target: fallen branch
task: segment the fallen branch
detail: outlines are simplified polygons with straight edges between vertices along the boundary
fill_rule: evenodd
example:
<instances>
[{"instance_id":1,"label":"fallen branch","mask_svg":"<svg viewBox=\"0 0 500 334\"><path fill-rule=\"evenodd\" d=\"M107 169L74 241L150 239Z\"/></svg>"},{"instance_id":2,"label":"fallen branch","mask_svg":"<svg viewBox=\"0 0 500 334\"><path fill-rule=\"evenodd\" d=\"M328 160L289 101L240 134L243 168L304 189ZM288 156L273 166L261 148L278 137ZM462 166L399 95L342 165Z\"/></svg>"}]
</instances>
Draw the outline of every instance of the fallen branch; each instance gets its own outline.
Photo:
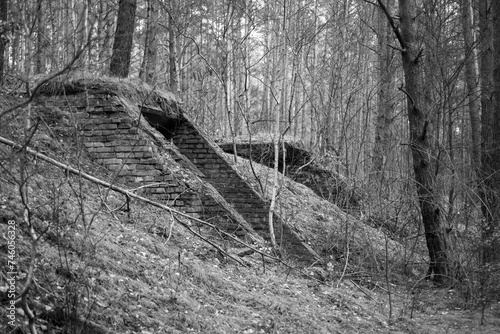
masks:
<instances>
[{"instance_id":1,"label":"fallen branch","mask_svg":"<svg viewBox=\"0 0 500 334\"><path fill-rule=\"evenodd\" d=\"M51 158L32 149L26 147L26 152L42 160L73 174L77 175L94 183L108 188L117 192L159 208L169 211L169 212L189 219L193 221L212 228L216 230L225 236L240 244L253 250L254 251L274 260L280 261L280 259L257 249L240 240L236 237L224 231L220 230L217 226L177 210L134 193L128 190L102 180L75 168ZM0 143L10 146L17 149L22 149L22 146L6 138L0 137ZM187 227L187 225L183 225L183 227Z\"/></svg>"},{"instance_id":2,"label":"fallen branch","mask_svg":"<svg viewBox=\"0 0 500 334\"><path fill-rule=\"evenodd\" d=\"M225 236L239 244L244 246L263 256L276 261L282 264L288 268L294 270L319 283L330 286L330 285L310 275L302 269L293 266L285 262L280 258L268 254L248 244L227 232L221 230L216 226L210 223L174 209L168 206L159 203L107 182L97 178L73 167L69 166L27 147L24 148L26 152L42 160L60 168L70 173L77 175L94 183L107 187L112 190L156 207L169 211L172 215L175 214L189 219L193 221L214 229ZM10 140L0 136L0 143L14 148L19 150L24 147ZM181 225L192 232L195 232L186 224ZM176 222L180 222L177 218ZM232 255L231 259L235 259ZM236 260L239 264L241 262Z\"/></svg>"}]
</instances>

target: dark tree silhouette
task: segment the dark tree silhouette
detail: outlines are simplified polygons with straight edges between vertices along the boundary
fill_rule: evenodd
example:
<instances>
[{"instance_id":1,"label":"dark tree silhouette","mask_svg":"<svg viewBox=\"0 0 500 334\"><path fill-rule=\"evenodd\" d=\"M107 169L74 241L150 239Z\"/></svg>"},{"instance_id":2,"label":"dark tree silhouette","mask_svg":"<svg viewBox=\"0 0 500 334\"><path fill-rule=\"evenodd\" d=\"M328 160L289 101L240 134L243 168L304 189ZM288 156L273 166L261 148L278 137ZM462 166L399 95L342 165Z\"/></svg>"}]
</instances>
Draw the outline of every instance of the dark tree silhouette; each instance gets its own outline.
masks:
<instances>
[{"instance_id":1,"label":"dark tree silhouette","mask_svg":"<svg viewBox=\"0 0 500 334\"><path fill-rule=\"evenodd\" d=\"M8 13L8 0L0 0L0 85L2 85L4 80L4 75L5 59L4 57L7 41L4 35L6 31L7 27Z\"/></svg>"},{"instance_id":2,"label":"dark tree silhouette","mask_svg":"<svg viewBox=\"0 0 500 334\"><path fill-rule=\"evenodd\" d=\"M133 40L135 16L137 4L137 0L120 0L119 5L116 30L113 47L113 51L110 66L110 73L112 76L123 77L127 77L129 73L131 58L131 53L133 45Z\"/></svg>"},{"instance_id":3,"label":"dark tree silhouette","mask_svg":"<svg viewBox=\"0 0 500 334\"><path fill-rule=\"evenodd\" d=\"M403 67L405 82L404 92L407 98L408 119L410 131L410 146L412 155L414 176L421 216L425 232L426 240L430 261L428 272L428 276L433 275L434 281L441 282L448 274L448 252L446 239L447 235L442 222L440 207L438 202L435 166L433 147L432 123L424 92L424 74L422 62L423 51L419 42L415 22L417 10L415 2L410 0L399 0L400 25L397 26L383 2L379 0L379 4L384 11L392 27L401 46L402 63Z\"/></svg>"}]
</instances>

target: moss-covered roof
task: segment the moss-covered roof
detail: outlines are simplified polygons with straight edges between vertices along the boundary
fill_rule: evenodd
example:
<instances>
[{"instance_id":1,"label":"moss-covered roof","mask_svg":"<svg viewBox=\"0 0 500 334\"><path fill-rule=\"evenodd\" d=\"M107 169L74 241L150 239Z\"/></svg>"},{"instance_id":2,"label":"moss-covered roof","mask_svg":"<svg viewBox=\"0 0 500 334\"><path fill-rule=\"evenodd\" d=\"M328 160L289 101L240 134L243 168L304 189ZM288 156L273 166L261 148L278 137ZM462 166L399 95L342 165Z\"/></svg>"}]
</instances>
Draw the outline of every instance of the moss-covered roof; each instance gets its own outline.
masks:
<instances>
[{"instance_id":1,"label":"moss-covered roof","mask_svg":"<svg viewBox=\"0 0 500 334\"><path fill-rule=\"evenodd\" d=\"M138 79L128 79L102 76L98 77L92 76L88 74L69 74L64 76L60 76L42 84L36 92L37 95L71 95L86 92L94 94L107 94L124 98L135 104L147 107L154 107L159 108L170 113L179 113L180 109L179 102L172 93L153 87L146 83Z\"/></svg>"}]
</instances>

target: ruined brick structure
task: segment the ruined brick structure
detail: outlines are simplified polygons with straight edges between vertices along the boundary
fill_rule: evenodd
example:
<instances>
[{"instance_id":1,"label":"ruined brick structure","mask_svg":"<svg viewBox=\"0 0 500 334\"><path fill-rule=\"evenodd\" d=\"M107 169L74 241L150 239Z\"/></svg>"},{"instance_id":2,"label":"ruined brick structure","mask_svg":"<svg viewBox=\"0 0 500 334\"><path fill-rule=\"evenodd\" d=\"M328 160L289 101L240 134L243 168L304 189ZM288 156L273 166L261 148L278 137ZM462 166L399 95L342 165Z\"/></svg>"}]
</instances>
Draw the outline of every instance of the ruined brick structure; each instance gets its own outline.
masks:
<instances>
[{"instance_id":1,"label":"ruined brick structure","mask_svg":"<svg viewBox=\"0 0 500 334\"><path fill-rule=\"evenodd\" d=\"M153 96L144 99L138 103L138 99L122 94L102 85L88 83L76 85L65 85L63 91L43 90L37 98L39 105L47 110L57 110L67 118L75 121L82 141L90 156L117 176L119 182L124 183L130 188L139 189L144 195L152 197L172 207L205 219L209 219L220 227L241 236L256 233L265 239L268 238L268 221L269 203L252 188L225 159L219 147L215 144L185 117L174 100L153 92L146 92L146 96ZM296 259L313 260L318 257L309 246L275 214L275 228L285 250Z\"/></svg>"}]
</instances>

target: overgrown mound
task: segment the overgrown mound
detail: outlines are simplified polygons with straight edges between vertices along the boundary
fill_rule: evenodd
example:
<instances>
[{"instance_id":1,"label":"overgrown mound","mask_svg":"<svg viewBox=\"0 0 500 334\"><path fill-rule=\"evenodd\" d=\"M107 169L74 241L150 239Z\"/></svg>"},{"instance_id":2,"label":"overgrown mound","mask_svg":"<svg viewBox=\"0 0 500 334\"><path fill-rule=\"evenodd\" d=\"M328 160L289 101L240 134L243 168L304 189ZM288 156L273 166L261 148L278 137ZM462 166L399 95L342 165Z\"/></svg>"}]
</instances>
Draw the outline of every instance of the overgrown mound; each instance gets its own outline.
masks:
<instances>
[{"instance_id":1,"label":"overgrown mound","mask_svg":"<svg viewBox=\"0 0 500 334\"><path fill-rule=\"evenodd\" d=\"M314 249L319 254L337 267L334 276L338 276L343 272L349 273L362 271L366 273L380 273L387 264L395 267L399 273L406 267L406 271L417 275L425 273L426 267L423 245L417 245L418 252L406 252L406 245L388 238L379 230L366 225L357 217L350 215L333 203L318 196L313 190L278 173L279 177L279 185L277 203L277 209L286 222L296 230ZM241 174L245 176L255 189L262 192L266 197L271 198L274 172L270 168L243 158L238 158L236 165ZM413 264L408 268L407 263Z\"/></svg>"}]
</instances>

